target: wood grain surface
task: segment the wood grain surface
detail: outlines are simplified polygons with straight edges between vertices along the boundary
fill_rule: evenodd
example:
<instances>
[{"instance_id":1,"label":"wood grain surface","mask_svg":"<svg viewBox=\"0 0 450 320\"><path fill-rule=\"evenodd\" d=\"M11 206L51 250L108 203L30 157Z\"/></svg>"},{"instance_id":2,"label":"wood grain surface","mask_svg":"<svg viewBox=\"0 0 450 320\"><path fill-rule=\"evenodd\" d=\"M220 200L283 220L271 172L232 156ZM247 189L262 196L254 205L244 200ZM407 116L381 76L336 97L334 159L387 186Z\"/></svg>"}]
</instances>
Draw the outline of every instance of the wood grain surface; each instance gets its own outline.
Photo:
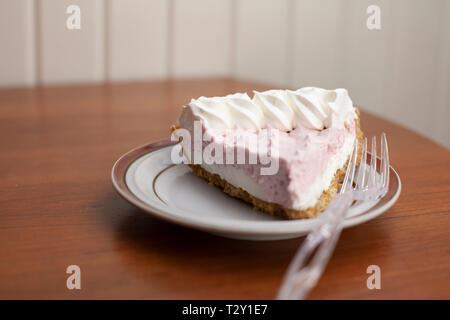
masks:
<instances>
[{"instance_id":1,"label":"wood grain surface","mask_svg":"<svg viewBox=\"0 0 450 320\"><path fill-rule=\"evenodd\" d=\"M120 198L113 188L110 179L110 169L117 158L134 147L167 137L180 112L181 105L189 101L191 97L221 95L237 92L268 89L262 85L225 79L207 79L126 84L2 90L0 96L0 298L69 298L224 299L269 299L274 298L286 267L303 239L268 242L255 242L226 239L160 221L136 209ZM393 123L362 112L362 128L367 136L387 131L390 147L391 162L402 178L403 188L399 201L388 212L367 223L344 230L335 252L322 278L311 294L311 299L385 299L450 298L450 151L413 132ZM81 266L82 290L67 290L66 285L66 267L73 264ZM381 267L381 290L368 290L366 268L373 263Z\"/></svg>"}]
</instances>

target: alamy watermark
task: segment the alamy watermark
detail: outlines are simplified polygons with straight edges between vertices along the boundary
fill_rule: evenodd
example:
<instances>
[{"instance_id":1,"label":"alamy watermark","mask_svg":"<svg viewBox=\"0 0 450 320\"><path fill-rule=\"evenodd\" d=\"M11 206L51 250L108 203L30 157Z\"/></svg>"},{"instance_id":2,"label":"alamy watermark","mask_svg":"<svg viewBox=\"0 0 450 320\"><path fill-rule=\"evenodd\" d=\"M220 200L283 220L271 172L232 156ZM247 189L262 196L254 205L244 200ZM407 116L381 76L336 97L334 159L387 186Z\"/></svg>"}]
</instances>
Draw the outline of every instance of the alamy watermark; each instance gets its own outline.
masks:
<instances>
[{"instance_id":1,"label":"alamy watermark","mask_svg":"<svg viewBox=\"0 0 450 320\"><path fill-rule=\"evenodd\" d=\"M381 28L381 10L379 6L377 5L371 5L367 7L366 12L369 15L366 21L366 25L369 30L380 30Z\"/></svg>"},{"instance_id":2,"label":"alamy watermark","mask_svg":"<svg viewBox=\"0 0 450 320\"><path fill-rule=\"evenodd\" d=\"M194 121L193 130L189 130L182 128L176 129L171 136L171 141L182 141L178 145L173 148L171 154L171 161L176 164L182 163L195 164L205 164L209 165L214 164L241 165L249 164L260 165L260 175L273 175L277 173L279 169L279 133L277 130L265 129L255 133L227 136L216 134L212 135L207 131L203 133L201 121Z\"/></svg>"},{"instance_id":3,"label":"alamy watermark","mask_svg":"<svg viewBox=\"0 0 450 320\"><path fill-rule=\"evenodd\" d=\"M367 267L366 272L368 274L372 274L368 278L366 282L367 288L370 290L377 289L381 289L381 270L379 266L377 265L371 265Z\"/></svg>"},{"instance_id":4,"label":"alamy watermark","mask_svg":"<svg viewBox=\"0 0 450 320\"><path fill-rule=\"evenodd\" d=\"M66 23L66 25L67 29L72 30L77 29L81 29L81 10L79 6L77 5L69 5L66 9L66 13L71 15L67 18Z\"/></svg>"},{"instance_id":5,"label":"alamy watermark","mask_svg":"<svg viewBox=\"0 0 450 320\"><path fill-rule=\"evenodd\" d=\"M77 265L69 265L66 270L66 273L71 275L67 278L66 283L66 285L67 289L72 290L76 289L79 290L81 289L81 270L79 266Z\"/></svg>"}]
</instances>

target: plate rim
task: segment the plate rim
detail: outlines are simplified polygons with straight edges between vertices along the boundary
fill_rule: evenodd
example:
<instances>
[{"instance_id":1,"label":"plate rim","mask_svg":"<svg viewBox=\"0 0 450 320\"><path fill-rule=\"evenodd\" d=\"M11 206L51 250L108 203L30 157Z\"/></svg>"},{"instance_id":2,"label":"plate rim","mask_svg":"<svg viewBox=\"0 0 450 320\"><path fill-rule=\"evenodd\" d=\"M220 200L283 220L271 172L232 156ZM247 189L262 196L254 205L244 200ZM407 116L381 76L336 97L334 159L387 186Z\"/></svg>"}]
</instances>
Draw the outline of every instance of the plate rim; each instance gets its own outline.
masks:
<instances>
[{"instance_id":1,"label":"plate rim","mask_svg":"<svg viewBox=\"0 0 450 320\"><path fill-rule=\"evenodd\" d=\"M151 205L143 201L132 192L126 182L126 177L128 170L133 163L150 153L168 147L176 145L179 141L167 138L162 140L139 146L131 150L124 154L116 160L111 170L111 179L114 187L121 197L132 205L151 215L163 220L180 225L213 233L222 233L238 235L238 234L276 236L294 234L299 234L309 231L309 229L305 230L305 226L313 226L318 220L313 219L270 221L252 221L253 227L246 225L234 225L227 223L220 225L199 220L195 220L181 216L169 213L157 207ZM379 202L373 207L369 209L369 216L361 221L361 214L346 219L343 228L349 227L372 220L392 207L399 197L401 192L402 186L400 178L398 174L394 168L390 165L390 169L396 179L398 186L395 192L387 202ZM282 230L277 228L268 230L263 227L269 223L274 224L278 224L284 228ZM303 230L295 226L298 226L303 226ZM389 183L393 183L392 178Z\"/></svg>"}]
</instances>

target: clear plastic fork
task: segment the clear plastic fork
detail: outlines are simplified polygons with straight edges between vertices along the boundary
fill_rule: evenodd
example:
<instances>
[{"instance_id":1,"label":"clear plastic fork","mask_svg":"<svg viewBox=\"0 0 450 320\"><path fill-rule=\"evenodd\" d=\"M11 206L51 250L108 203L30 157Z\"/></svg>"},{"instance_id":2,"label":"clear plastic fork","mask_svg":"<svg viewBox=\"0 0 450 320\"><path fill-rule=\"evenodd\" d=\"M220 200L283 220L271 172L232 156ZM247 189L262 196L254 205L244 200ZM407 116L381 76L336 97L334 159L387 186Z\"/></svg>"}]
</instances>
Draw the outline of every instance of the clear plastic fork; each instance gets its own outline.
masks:
<instances>
[{"instance_id":1,"label":"clear plastic fork","mask_svg":"<svg viewBox=\"0 0 450 320\"><path fill-rule=\"evenodd\" d=\"M303 242L288 268L276 299L304 299L316 284L327 264L342 230L344 220L347 212L354 200L364 201L381 199L387 192L389 185L389 159L386 135L383 132L380 138L381 152L380 170L377 175L377 140L374 136L371 142L370 165L367 164L367 138L364 138L361 163L356 169L358 151L358 144L356 143L350 156L345 177L338 195L333 200L325 211L318 216L319 221Z\"/></svg>"}]
</instances>

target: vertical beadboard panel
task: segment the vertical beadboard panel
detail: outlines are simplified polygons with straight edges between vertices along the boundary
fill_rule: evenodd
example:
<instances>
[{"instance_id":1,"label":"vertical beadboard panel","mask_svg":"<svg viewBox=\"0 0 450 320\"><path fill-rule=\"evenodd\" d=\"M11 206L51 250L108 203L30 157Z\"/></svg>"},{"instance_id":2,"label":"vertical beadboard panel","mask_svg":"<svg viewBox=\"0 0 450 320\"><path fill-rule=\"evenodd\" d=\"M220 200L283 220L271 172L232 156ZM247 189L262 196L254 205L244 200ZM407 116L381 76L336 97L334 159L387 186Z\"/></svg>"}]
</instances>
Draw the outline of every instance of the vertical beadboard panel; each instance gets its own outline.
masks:
<instances>
[{"instance_id":1,"label":"vertical beadboard panel","mask_svg":"<svg viewBox=\"0 0 450 320\"><path fill-rule=\"evenodd\" d=\"M313 1L297 0L295 3L295 17L293 38L290 40L294 56L293 73L292 87L314 86L329 88L343 87L343 81L342 58L343 54L342 31L345 20L343 17L343 8L344 2L333 0L319 0Z\"/></svg>"},{"instance_id":2,"label":"vertical beadboard panel","mask_svg":"<svg viewBox=\"0 0 450 320\"><path fill-rule=\"evenodd\" d=\"M236 38L234 75L241 78L259 81L277 86L288 85L288 71L289 66L288 45L288 39L290 32L290 14L289 12L291 0L282 0L278 1L268 0L243 0L237 1L236 16Z\"/></svg>"},{"instance_id":3,"label":"vertical beadboard panel","mask_svg":"<svg viewBox=\"0 0 450 320\"><path fill-rule=\"evenodd\" d=\"M108 38L107 57L108 79L113 81L122 80L148 79L163 78L167 75L167 64L168 56L167 52L168 30L168 1L164 0L109 0L107 4L108 8Z\"/></svg>"},{"instance_id":4,"label":"vertical beadboard panel","mask_svg":"<svg viewBox=\"0 0 450 320\"><path fill-rule=\"evenodd\" d=\"M35 84L35 57L34 8L34 4L33 0L2 0L0 3L0 41L1 45L0 54L0 86L8 87L17 86L29 86Z\"/></svg>"},{"instance_id":5,"label":"vertical beadboard panel","mask_svg":"<svg viewBox=\"0 0 450 320\"><path fill-rule=\"evenodd\" d=\"M386 106L383 115L427 136L432 137L435 124L434 114L436 113L436 92L439 51L442 32L439 21L443 7L443 1L398 0L392 2L393 22L392 34L390 35L388 67L385 76L385 93L384 102Z\"/></svg>"},{"instance_id":6,"label":"vertical beadboard panel","mask_svg":"<svg viewBox=\"0 0 450 320\"><path fill-rule=\"evenodd\" d=\"M229 75L231 66L232 14L232 0L173 0L173 15L172 72L174 77L222 76Z\"/></svg>"},{"instance_id":7,"label":"vertical beadboard panel","mask_svg":"<svg viewBox=\"0 0 450 320\"><path fill-rule=\"evenodd\" d=\"M393 10L391 6L392 1L386 0L352 0L345 3L345 15L343 59L344 73L344 85L349 91L353 101L365 109L378 114L383 114L389 111L390 105L386 103L385 98L386 83L390 80L387 76L388 72L388 61L391 57L391 44L390 40L393 35ZM381 17L381 30L369 30L366 25L366 21L369 16L366 12L369 5L376 5L380 7Z\"/></svg>"},{"instance_id":8,"label":"vertical beadboard panel","mask_svg":"<svg viewBox=\"0 0 450 320\"><path fill-rule=\"evenodd\" d=\"M437 83L437 111L434 117L436 125L434 127L433 137L436 137L436 140L450 150L450 127L449 123L450 119L450 1L446 0L442 0L444 3L444 10L442 10L442 15L440 20L442 33L440 40L440 49L438 50L440 55L438 62Z\"/></svg>"},{"instance_id":9,"label":"vertical beadboard panel","mask_svg":"<svg viewBox=\"0 0 450 320\"><path fill-rule=\"evenodd\" d=\"M103 0L39 0L40 5L38 9L40 29L39 37L40 41L40 83L44 85L60 83L97 82L104 80L104 5ZM66 12L66 8L70 5L78 5L81 9L81 30L69 30L66 26L66 21L69 16Z\"/></svg>"}]
</instances>

